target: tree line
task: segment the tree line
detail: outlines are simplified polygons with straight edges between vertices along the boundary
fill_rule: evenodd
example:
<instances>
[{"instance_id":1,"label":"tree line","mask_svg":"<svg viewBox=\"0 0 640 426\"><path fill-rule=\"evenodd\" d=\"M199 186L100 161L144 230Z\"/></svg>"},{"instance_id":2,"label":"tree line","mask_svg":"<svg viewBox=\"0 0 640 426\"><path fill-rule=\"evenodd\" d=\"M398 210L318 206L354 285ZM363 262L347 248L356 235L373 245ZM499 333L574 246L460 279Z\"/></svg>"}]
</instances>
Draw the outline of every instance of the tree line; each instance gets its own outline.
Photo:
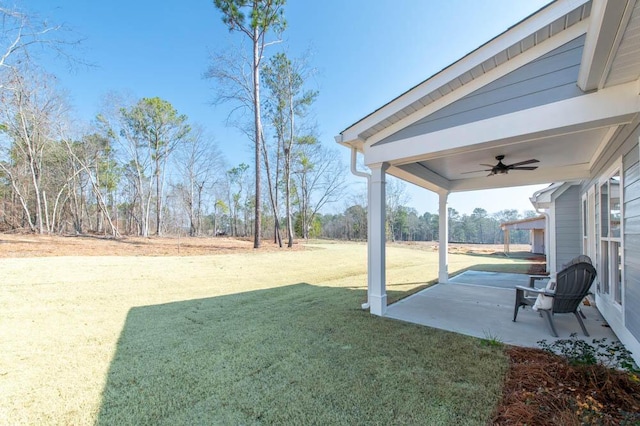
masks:
<instances>
[{"instance_id":1,"label":"tree line","mask_svg":"<svg viewBox=\"0 0 640 426\"><path fill-rule=\"evenodd\" d=\"M78 42L62 27L39 21L17 9L0 8L2 16L0 75L0 231L25 230L37 233L99 233L113 236L128 235L144 236L183 233L191 235L271 236L282 245L281 233L286 233L288 245L292 246L294 236L308 237L310 225L322 208L339 198L345 187L345 170L335 151L321 144L307 115L319 93L308 88L307 79L313 72L303 59L290 59L285 52L277 52L265 62L252 63L255 79L242 80L246 60L235 50L214 56L205 77L216 81L216 93L220 101L230 100L248 108L258 105L256 119L260 144L253 167L243 163L229 168L211 133L179 112L168 100L157 97L133 99L111 94L91 123L78 125L62 89L56 86L56 78L42 65L53 52L75 66L83 60L73 56L73 48ZM273 2L254 1L253 7L269 9ZM257 98L254 88L261 83L264 87L262 98ZM240 120L234 124L243 131L247 129L247 122ZM267 195L260 193L263 185L267 188ZM251 21L252 28L263 24ZM222 2L214 2L222 10ZM266 29L260 36L263 43ZM258 217L249 213L259 211Z\"/></svg>"},{"instance_id":2,"label":"tree line","mask_svg":"<svg viewBox=\"0 0 640 426\"><path fill-rule=\"evenodd\" d=\"M504 233L501 228L502 223L535 216L535 212L529 210L522 215L516 209L508 209L490 214L483 208L475 208L471 214L461 214L453 208L448 208L449 232L448 241L455 243L502 244L504 240ZM421 214L415 209L405 205L401 205L393 207L387 204L386 237L388 241L439 241L439 214L426 212ZM318 222L314 228L319 233L315 235L323 238L362 241L367 240L367 207L363 204L353 204L340 213L323 214L318 217ZM530 244L530 234L528 230L511 230L510 235L510 242L514 244Z\"/></svg>"}]
</instances>

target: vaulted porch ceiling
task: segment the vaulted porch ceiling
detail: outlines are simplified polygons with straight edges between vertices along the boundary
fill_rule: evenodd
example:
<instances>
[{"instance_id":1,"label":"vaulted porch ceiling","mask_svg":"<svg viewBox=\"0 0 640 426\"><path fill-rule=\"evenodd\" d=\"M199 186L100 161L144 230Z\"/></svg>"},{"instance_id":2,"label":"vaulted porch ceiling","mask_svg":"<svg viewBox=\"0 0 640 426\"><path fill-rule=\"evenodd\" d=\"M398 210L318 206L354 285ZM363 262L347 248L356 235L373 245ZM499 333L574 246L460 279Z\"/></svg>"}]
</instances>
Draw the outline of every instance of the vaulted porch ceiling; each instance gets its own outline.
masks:
<instances>
[{"instance_id":1,"label":"vaulted porch ceiling","mask_svg":"<svg viewBox=\"0 0 640 426\"><path fill-rule=\"evenodd\" d=\"M435 153L429 158L419 161L396 165L388 172L408 179L421 186L430 185L444 186L452 192L459 191L547 183L556 180L574 180L588 177L590 168L598 154L616 128L604 128L597 129L549 137L516 144L493 146L489 143L486 147L449 154L445 152ZM532 171L523 171L515 170L508 173L489 176L489 172L480 170L489 169L479 164L497 164L497 155L505 155L504 164L510 164L535 158L541 162L531 165L539 168ZM434 178L434 174L445 181Z\"/></svg>"}]
</instances>

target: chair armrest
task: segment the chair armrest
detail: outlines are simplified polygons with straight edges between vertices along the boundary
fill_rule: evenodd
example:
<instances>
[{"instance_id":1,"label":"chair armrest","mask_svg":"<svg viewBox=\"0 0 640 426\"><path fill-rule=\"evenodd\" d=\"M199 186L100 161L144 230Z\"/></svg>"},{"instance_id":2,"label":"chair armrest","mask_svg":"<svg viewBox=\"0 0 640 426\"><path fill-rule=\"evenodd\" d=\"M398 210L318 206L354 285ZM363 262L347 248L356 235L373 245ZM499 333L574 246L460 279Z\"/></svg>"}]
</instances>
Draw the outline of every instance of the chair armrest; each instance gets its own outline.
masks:
<instances>
[{"instance_id":1,"label":"chair armrest","mask_svg":"<svg viewBox=\"0 0 640 426\"><path fill-rule=\"evenodd\" d=\"M535 286L535 281L547 279L550 279L550 276L546 275L530 275L529 278L529 286L530 288L534 288Z\"/></svg>"},{"instance_id":2,"label":"chair armrest","mask_svg":"<svg viewBox=\"0 0 640 426\"><path fill-rule=\"evenodd\" d=\"M522 291L526 293L545 294L543 295L553 297L555 293L550 291L545 288L541 288L541 289L522 286L517 286L515 287L518 291Z\"/></svg>"}]
</instances>

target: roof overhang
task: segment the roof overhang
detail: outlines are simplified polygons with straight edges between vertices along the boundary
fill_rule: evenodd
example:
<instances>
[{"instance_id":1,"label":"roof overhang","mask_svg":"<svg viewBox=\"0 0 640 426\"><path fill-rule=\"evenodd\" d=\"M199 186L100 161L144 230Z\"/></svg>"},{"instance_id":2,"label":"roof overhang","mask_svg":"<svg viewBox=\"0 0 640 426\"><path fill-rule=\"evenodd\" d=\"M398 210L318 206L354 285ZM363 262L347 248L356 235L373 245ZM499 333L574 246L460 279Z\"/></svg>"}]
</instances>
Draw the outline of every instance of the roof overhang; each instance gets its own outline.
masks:
<instances>
[{"instance_id":1,"label":"roof overhang","mask_svg":"<svg viewBox=\"0 0 640 426\"><path fill-rule=\"evenodd\" d=\"M625 36L629 39L639 36L640 28L628 28L632 16L640 13L640 6L636 0L600 0L593 3L590 21L590 26L587 36L580 73L578 79L578 86L585 91L590 91L604 88L612 71L616 57L619 52ZM629 80L637 79L639 70L635 75L630 75Z\"/></svg>"},{"instance_id":2,"label":"roof overhang","mask_svg":"<svg viewBox=\"0 0 640 426\"><path fill-rule=\"evenodd\" d=\"M436 100L442 98L508 62L513 60L521 54L551 39L559 33L587 19L591 10L591 0L573 0L569 1L558 1L548 5L457 61L347 128L336 137L336 141L346 146L357 144L359 139L367 140L372 132L376 133L389 125ZM586 24L584 24L578 33L586 33Z\"/></svg>"},{"instance_id":3,"label":"roof overhang","mask_svg":"<svg viewBox=\"0 0 640 426\"><path fill-rule=\"evenodd\" d=\"M365 164L389 163L387 173L436 192L454 192L588 179L609 143L630 123L637 121L640 111L640 0L562 0L557 0L482 46L346 129L336 137L336 141L364 153ZM542 58L564 49L575 41L582 36L583 49L575 61L576 76L564 85L581 93L479 118L423 130L431 118L475 96L492 83L502 81ZM510 164L534 158L541 161L537 170L488 177L484 174L473 175L468 172L493 161L496 155L505 155ZM637 59L639 67L628 67ZM581 92L577 87L589 89Z\"/></svg>"},{"instance_id":4,"label":"roof overhang","mask_svg":"<svg viewBox=\"0 0 640 426\"><path fill-rule=\"evenodd\" d=\"M536 192L530 197L530 201L536 210L545 210L550 208L552 203L572 186L578 184L578 182L555 182L548 187Z\"/></svg>"},{"instance_id":5,"label":"roof overhang","mask_svg":"<svg viewBox=\"0 0 640 426\"><path fill-rule=\"evenodd\" d=\"M501 223L501 230L523 230L546 229L546 216L535 216L537 217L528 218L520 220Z\"/></svg>"}]
</instances>

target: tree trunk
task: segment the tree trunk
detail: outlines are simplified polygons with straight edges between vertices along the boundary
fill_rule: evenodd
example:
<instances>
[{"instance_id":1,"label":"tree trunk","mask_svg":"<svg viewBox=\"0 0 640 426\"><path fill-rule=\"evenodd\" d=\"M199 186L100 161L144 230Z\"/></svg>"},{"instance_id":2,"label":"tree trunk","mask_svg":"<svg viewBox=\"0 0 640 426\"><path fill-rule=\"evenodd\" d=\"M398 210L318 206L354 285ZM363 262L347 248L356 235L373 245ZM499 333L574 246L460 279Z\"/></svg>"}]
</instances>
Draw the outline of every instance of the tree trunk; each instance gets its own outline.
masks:
<instances>
[{"instance_id":1,"label":"tree trunk","mask_svg":"<svg viewBox=\"0 0 640 426\"><path fill-rule=\"evenodd\" d=\"M290 249L293 245L293 236L294 234L291 210L291 179L290 175L291 167L291 154L294 137L295 126L294 123L295 113L293 104L294 100L290 96L289 103L290 125L289 145L285 151L285 183L286 199L288 244L287 245Z\"/></svg>"},{"instance_id":2,"label":"tree trunk","mask_svg":"<svg viewBox=\"0 0 640 426\"><path fill-rule=\"evenodd\" d=\"M160 169L159 158L156 158L156 167L155 175L156 179L156 228L155 235L160 237L161 231L161 221L162 201L161 194L162 192L160 178ZM159 155L156 152L156 157Z\"/></svg>"},{"instance_id":3,"label":"tree trunk","mask_svg":"<svg viewBox=\"0 0 640 426\"><path fill-rule=\"evenodd\" d=\"M276 199L274 196L274 186L272 182L271 177L269 161L266 145L262 139L262 144L265 167L267 176L269 195L271 204L274 217L275 227L275 240L279 245L280 249L282 246L282 241L279 230L279 222L277 208Z\"/></svg>"},{"instance_id":4,"label":"tree trunk","mask_svg":"<svg viewBox=\"0 0 640 426\"><path fill-rule=\"evenodd\" d=\"M260 248L261 244L261 163L260 159L261 149L261 122L260 99L260 84L259 86L260 72L259 66L260 56L259 42L260 38L258 25L256 25L253 31L253 77L254 105L255 135L255 199L254 248ZM257 1L253 6L257 8Z\"/></svg>"}]
</instances>

